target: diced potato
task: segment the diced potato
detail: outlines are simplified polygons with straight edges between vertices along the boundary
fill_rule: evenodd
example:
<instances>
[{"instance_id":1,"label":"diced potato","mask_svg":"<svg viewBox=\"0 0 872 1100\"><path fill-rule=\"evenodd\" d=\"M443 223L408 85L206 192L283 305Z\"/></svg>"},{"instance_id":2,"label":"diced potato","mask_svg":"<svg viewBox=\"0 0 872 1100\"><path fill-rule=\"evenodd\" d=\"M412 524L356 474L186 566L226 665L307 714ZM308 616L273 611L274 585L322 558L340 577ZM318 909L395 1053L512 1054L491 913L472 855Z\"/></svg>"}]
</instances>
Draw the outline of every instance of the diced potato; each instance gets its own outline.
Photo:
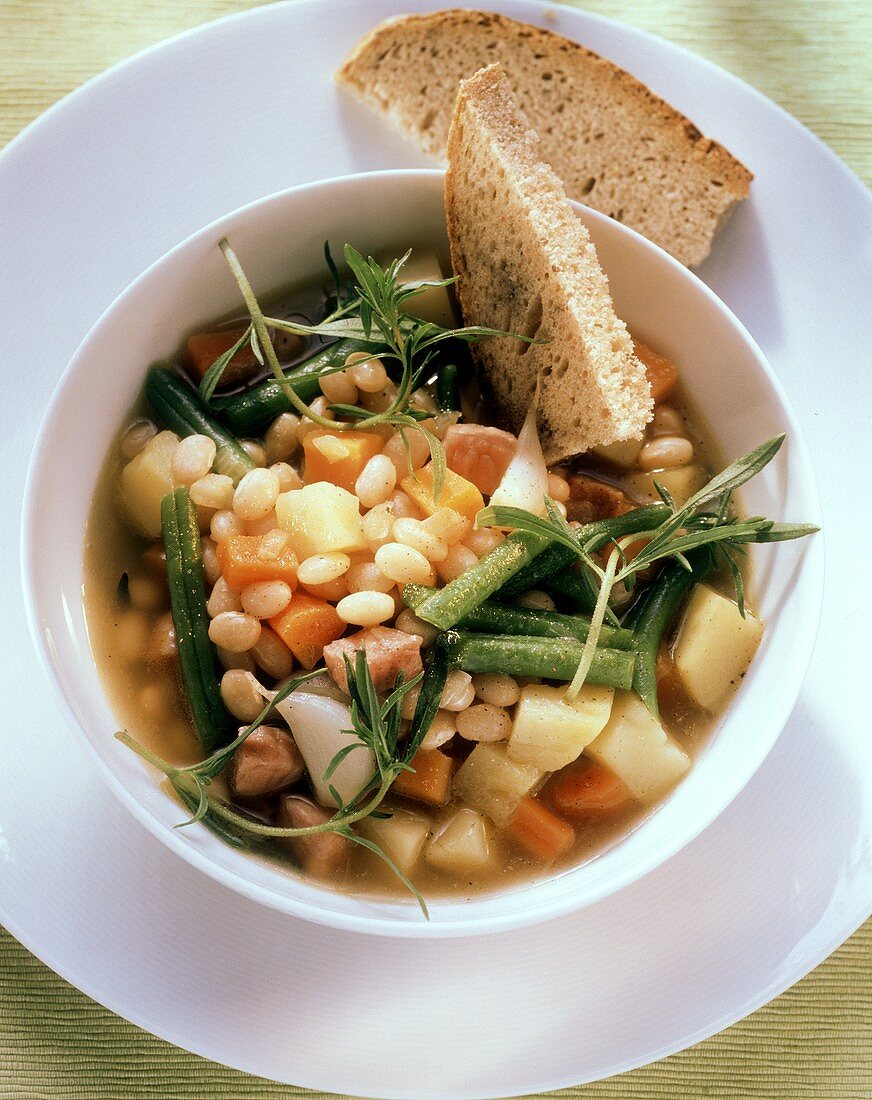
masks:
<instances>
[{"instance_id":1,"label":"diced potato","mask_svg":"<svg viewBox=\"0 0 872 1100\"><path fill-rule=\"evenodd\" d=\"M693 494L700 490L709 480L706 471L696 463L685 466L653 472L638 472L628 476L627 483L639 498L645 502L659 503L661 499L654 485L655 480L671 494L677 508L681 508Z\"/></svg>"},{"instance_id":2,"label":"diced potato","mask_svg":"<svg viewBox=\"0 0 872 1100\"><path fill-rule=\"evenodd\" d=\"M349 553L367 549L367 545L363 531L358 500L353 494L342 488L327 482L317 482L279 495L276 508L279 526L288 532L299 561L312 555L335 551Z\"/></svg>"},{"instance_id":3,"label":"diced potato","mask_svg":"<svg viewBox=\"0 0 872 1100\"><path fill-rule=\"evenodd\" d=\"M763 622L747 611L743 620L736 603L702 583L696 587L688 603L673 653L674 665L686 690L699 705L708 710L714 710L732 687L736 686L748 668L762 637Z\"/></svg>"},{"instance_id":4,"label":"diced potato","mask_svg":"<svg viewBox=\"0 0 872 1100\"><path fill-rule=\"evenodd\" d=\"M612 689L586 684L572 703L565 700L565 689L540 685L528 685L522 690L508 744L508 755L514 761L535 766L543 771L556 771L575 760L583 750L602 730L608 721L614 693Z\"/></svg>"},{"instance_id":5,"label":"diced potato","mask_svg":"<svg viewBox=\"0 0 872 1100\"><path fill-rule=\"evenodd\" d=\"M146 445L122 470L120 492L123 508L128 519L138 532L149 538L157 538L161 533L161 499L174 488L171 467L173 454L179 442L179 437L171 431L162 431L153 437Z\"/></svg>"},{"instance_id":6,"label":"diced potato","mask_svg":"<svg viewBox=\"0 0 872 1100\"><path fill-rule=\"evenodd\" d=\"M382 819L370 817L364 819L358 824L358 829L364 836L378 844L403 872L408 873L418 860L430 829L430 823L426 818L405 810L394 810L391 817Z\"/></svg>"},{"instance_id":7,"label":"diced potato","mask_svg":"<svg viewBox=\"0 0 872 1100\"><path fill-rule=\"evenodd\" d=\"M426 861L441 870L454 873L461 873L482 868L489 862L490 850L487 824L480 814L469 808L462 808L449 820L427 845L425 852Z\"/></svg>"},{"instance_id":8,"label":"diced potato","mask_svg":"<svg viewBox=\"0 0 872 1100\"><path fill-rule=\"evenodd\" d=\"M532 765L522 763L509 759L506 743L479 743L454 776L453 791L455 795L489 817L500 827L504 827L517 809L520 802L543 778L543 771Z\"/></svg>"},{"instance_id":9,"label":"diced potato","mask_svg":"<svg viewBox=\"0 0 872 1100\"><path fill-rule=\"evenodd\" d=\"M407 301L404 306L411 315L446 328L454 328L458 325L447 287L430 287ZM439 281L444 278L439 258L434 249L416 248L402 268L399 275L399 281L404 284L419 284L424 282Z\"/></svg>"},{"instance_id":10,"label":"diced potato","mask_svg":"<svg viewBox=\"0 0 872 1100\"><path fill-rule=\"evenodd\" d=\"M610 769L623 781L634 797L643 802L653 802L675 784L690 768L690 760L683 750L666 732L635 693L617 690L614 694L611 716L603 731L587 746L585 753Z\"/></svg>"},{"instance_id":11,"label":"diced potato","mask_svg":"<svg viewBox=\"0 0 872 1100\"><path fill-rule=\"evenodd\" d=\"M636 465L639 454L644 443L644 436L632 439L618 441L608 445L598 446L591 449L590 453L595 456L622 468L631 469Z\"/></svg>"}]
</instances>

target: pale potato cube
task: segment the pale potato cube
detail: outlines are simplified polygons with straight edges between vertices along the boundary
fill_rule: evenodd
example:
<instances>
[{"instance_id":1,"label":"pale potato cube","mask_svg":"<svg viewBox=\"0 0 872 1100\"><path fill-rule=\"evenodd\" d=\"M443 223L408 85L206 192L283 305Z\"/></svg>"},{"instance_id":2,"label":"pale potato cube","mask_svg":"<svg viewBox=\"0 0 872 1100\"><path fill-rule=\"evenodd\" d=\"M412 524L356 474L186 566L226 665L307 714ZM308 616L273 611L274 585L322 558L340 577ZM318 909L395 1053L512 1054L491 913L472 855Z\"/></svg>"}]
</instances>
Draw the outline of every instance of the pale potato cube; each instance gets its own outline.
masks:
<instances>
[{"instance_id":1,"label":"pale potato cube","mask_svg":"<svg viewBox=\"0 0 872 1100\"><path fill-rule=\"evenodd\" d=\"M654 802L677 782L690 768L690 760L686 754L661 726L638 696L632 692L615 690L610 719L602 732L585 749L586 754L609 768L624 782L634 797L643 802Z\"/></svg>"},{"instance_id":2,"label":"pale potato cube","mask_svg":"<svg viewBox=\"0 0 872 1100\"><path fill-rule=\"evenodd\" d=\"M434 867L447 872L461 874L483 868L491 858L487 823L480 814L469 808L462 808L452 816L427 845L425 852L425 860Z\"/></svg>"},{"instance_id":3,"label":"pale potato cube","mask_svg":"<svg viewBox=\"0 0 872 1100\"><path fill-rule=\"evenodd\" d=\"M670 493L677 508L682 508L687 501L706 484L709 479L707 473L700 465L693 463L686 466L652 472L638 472L628 476L627 481L638 498L645 502L659 503L661 499L654 485L655 480Z\"/></svg>"},{"instance_id":4,"label":"pale potato cube","mask_svg":"<svg viewBox=\"0 0 872 1100\"><path fill-rule=\"evenodd\" d=\"M590 453L595 456L625 469L631 469L636 465L640 451L645 442L644 437L640 436L632 439L619 441L606 445L598 446L591 449Z\"/></svg>"},{"instance_id":5,"label":"pale potato cube","mask_svg":"<svg viewBox=\"0 0 872 1100\"><path fill-rule=\"evenodd\" d=\"M695 589L688 603L680 628L673 655L676 669L686 690L700 706L710 711L714 711L730 689L737 685L747 670L762 637L763 623L749 612L742 618L737 604L708 586L700 583Z\"/></svg>"},{"instance_id":6,"label":"pale potato cube","mask_svg":"<svg viewBox=\"0 0 872 1100\"><path fill-rule=\"evenodd\" d=\"M556 771L575 760L583 750L602 730L608 721L614 692L609 688L586 684L574 701L566 702L565 687L552 687L541 685L527 685L522 691L508 743L508 755L514 761L535 766L543 771Z\"/></svg>"},{"instance_id":7,"label":"pale potato cube","mask_svg":"<svg viewBox=\"0 0 872 1100\"><path fill-rule=\"evenodd\" d=\"M450 296L446 287L430 287L405 302L404 307L411 315L445 328L457 328L458 321L454 312ZM413 285L425 282L439 281L444 278L439 258L434 249L416 248L400 271L399 278L400 283Z\"/></svg>"},{"instance_id":8,"label":"pale potato cube","mask_svg":"<svg viewBox=\"0 0 872 1100\"><path fill-rule=\"evenodd\" d=\"M392 810L392 817L382 819L369 817L362 820L357 827L360 833L380 846L404 873L408 873L418 860L430 829L430 823L424 816L405 810Z\"/></svg>"},{"instance_id":9,"label":"pale potato cube","mask_svg":"<svg viewBox=\"0 0 872 1100\"><path fill-rule=\"evenodd\" d=\"M455 774L452 787L455 795L488 816L500 827L505 826L516 811L520 802L543 778L543 771L532 765L522 763L509 759L506 742L479 743Z\"/></svg>"},{"instance_id":10,"label":"pale potato cube","mask_svg":"<svg viewBox=\"0 0 872 1100\"><path fill-rule=\"evenodd\" d=\"M298 559L302 560L315 554L334 552L352 553L368 548L363 530L358 499L351 493L329 482L318 482L280 494L275 505L279 526L289 533Z\"/></svg>"},{"instance_id":11,"label":"pale potato cube","mask_svg":"<svg viewBox=\"0 0 872 1100\"><path fill-rule=\"evenodd\" d=\"M171 466L172 458L180 438L172 431L162 431L151 438L142 450L123 467L121 474L120 494L125 515L138 532L149 538L157 538L161 533L161 499L174 488Z\"/></svg>"}]
</instances>

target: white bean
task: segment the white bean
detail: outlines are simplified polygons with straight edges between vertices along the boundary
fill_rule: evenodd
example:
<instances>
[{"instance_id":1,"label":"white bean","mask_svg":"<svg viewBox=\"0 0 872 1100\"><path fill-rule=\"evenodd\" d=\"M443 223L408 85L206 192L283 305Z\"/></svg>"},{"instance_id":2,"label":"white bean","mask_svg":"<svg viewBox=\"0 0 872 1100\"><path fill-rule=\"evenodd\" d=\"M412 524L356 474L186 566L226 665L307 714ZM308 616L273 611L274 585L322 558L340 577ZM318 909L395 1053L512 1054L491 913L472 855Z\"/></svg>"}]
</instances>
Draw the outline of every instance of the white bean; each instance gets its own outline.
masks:
<instances>
[{"instance_id":1,"label":"white bean","mask_svg":"<svg viewBox=\"0 0 872 1100\"><path fill-rule=\"evenodd\" d=\"M404 433L397 432L386 442L383 453L394 465L398 479L408 476L411 467L412 471L419 469L426 463L430 456L430 446L426 437L417 429L404 429ZM408 453L403 440L403 433L408 444Z\"/></svg>"},{"instance_id":2,"label":"white bean","mask_svg":"<svg viewBox=\"0 0 872 1100\"><path fill-rule=\"evenodd\" d=\"M235 653L217 646L217 652L220 664L226 670L240 670L255 673L256 667L250 651L239 653Z\"/></svg>"},{"instance_id":3,"label":"white bean","mask_svg":"<svg viewBox=\"0 0 872 1100\"><path fill-rule=\"evenodd\" d=\"M411 609L406 608L399 613L394 625L396 629L408 634L421 637L423 645L428 646L433 642L440 632L438 628L417 617Z\"/></svg>"},{"instance_id":4,"label":"white bean","mask_svg":"<svg viewBox=\"0 0 872 1100\"><path fill-rule=\"evenodd\" d=\"M388 382L388 377L383 364L380 359L370 357L369 353L361 351L351 353L346 360L347 373L359 391L366 393L377 393L383 390Z\"/></svg>"},{"instance_id":5,"label":"white bean","mask_svg":"<svg viewBox=\"0 0 872 1100\"><path fill-rule=\"evenodd\" d=\"M216 512L212 517L210 524L211 537L217 544L232 536L244 534L244 524L235 513L228 509L223 509Z\"/></svg>"},{"instance_id":6,"label":"white bean","mask_svg":"<svg viewBox=\"0 0 872 1100\"><path fill-rule=\"evenodd\" d=\"M568 501L570 494L570 487L566 479L561 476L554 473L549 473L547 480L547 493L555 502L564 503Z\"/></svg>"},{"instance_id":7,"label":"white bean","mask_svg":"<svg viewBox=\"0 0 872 1100\"><path fill-rule=\"evenodd\" d=\"M456 719L455 714L443 709L439 709L421 743L421 749L426 751L438 749L452 739L456 732Z\"/></svg>"},{"instance_id":8,"label":"white bean","mask_svg":"<svg viewBox=\"0 0 872 1100\"><path fill-rule=\"evenodd\" d=\"M493 742L507 739L511 731L512 721L506 710L501 707L485 703L473 705L456 716L457 733L467 740L478 742Z\"/></svg>"},{"instance_id":9,"label":"white bean","mask_svg":"<svg viewBox=\"0 0 872 1100\"><path fill-rule=\"evenodd\" d=\"M361 391L359 395L359 405L368 411L373 413L382 412L389 408L395 401L397 396L397 386L389 380L380 391L371 392Z\"/></svg>"},{"instance_id":10,"label":"white bean","mask_svg":"<svg viewBox=\"0 0 872 1100\"><path fill-rule=\"evenodd\" d=\"M286 412L280 414L267 428L264 439L267 461L272 464L290 457L297 448L300 419L296 414Z\"/></svg>"},{"instance_id":11,"label":"white bean","mask_svg":"<svg viewBox=\"0 0 872 1100\"><path fill-rule=\"evenodd\" d=\"M239 669L232 669L225 672L221 680L220 689L222 700L232 715L241 722L250 723L258 716L266 703L249 679L246 671Z\"/></svg>"},{"instance_id":12,"label":"white bean","mask_svg":"<svg viewBox=\"0 0 872 1100\"><path fill-rule=\"evenodd\" d=\"M141 610L151 611L155 610L165 603L168 587L157 578L141 574L131 574L128 579L128 594L132 606Z\"/></svg>"},{"instance_id":13,"label":"white bean","mask_svg":"<svg viewBox=\"0 0 872 1100\"><path fill-rule=\"evenodd\" d=\"M249 652L259 667L263 669L267 674L275 679L282 679L290 675L294 666L293 654L279 637L270 629L264 626L257 642Z\"/></svg>"},{"instance_id":14,"label":"white bean","mask_svg":"<svg viewBox=\"0 0 872 1100\"><path fill-rule=\"evenodd\" d=\"M243 610L239 591L231 587L223 576L219 576L215 583L207 601L207 610L211 619L225 612Z\"/></svg>"},{"instance_id":15,"label":"white bean","mask_svg":"<svg viewBox=\"0 0 872 1100\"><path fill-rule=\"evenodd\" d=\"M302 488L303 482L300 476L294 468L286 462L280 461L272 464L269 469L276 474L279 480L280 492L285 492Z\"/></svg>"},{"instance_id":16,"label":"white bean","mask_svg":"<svg viewBox=\"0 0 872 1100\"><path fill-rule=\"evenodd\" d=\"M292 596L292 589L286 582L279 580L267 580L251 583L242 589L239 595L243 611L257 619L268 619L278 615L287 608Z\"/></svg>"},{"instance_id":17,"label":"white bean","mask_svg":"<svg viewBox=\"0 0 872 1100\"><path fill-rule=\"evenodd\" d=\"M483 528L479 530L472 530L463 540L463 545L470 549L478 558L482 558L502 542L504 537L501 532L493 528Z\"/></svg>"},{"instance_id":18,"label":"white bean","mask_svg":"<svg viewBox=\"0 0 872 1100\"><path fill-rule=\"evenodd\" d=\"M215 542L209 536L204 536L201 540L201 553L204 576L207 583L213 585L221 575L221 566L217 555Z\"/></svg>"},{"instance_id":19,"label":"white bean","mask_svg":"<svg viewBox=\"0 0 872 1100\"><path fill-rule=\"evenodd\" d=\"M321 599L336 602L340 600L349 593L345 576L342 576L332 581L326 582L322 584L306 584L302 586L309 593Z\"/></svg>"},{"instance_id":20,"label":"white bean","mask_svg":"<svg viewBox=\"0 0 872 1100\"><path fill-rule=\"evenodd\" d=\"M254 463L256 467L265 467L267 463L266 452L263 446L257 440L241 440L240 445L243 450Z\"/></svg>"},{"instance_id":21,"label":"white bean","mask_svg":"<svg viewBox=\"0 0 872 1100\"><path fill-rule=\"evenodd\" d=\"M209 626L209 636L215 645L231 652L240 653L248 651L256 644L261 632L261 623L253 616L237 611L224 611L213 618Z\"/></svg>"},{"instance_id":22,"label":"white bean","mask_svg":"<svg viewBox=\"0 0 872 1100\"><path fill-rule=\"evenodd\" d=\"M348 573L351 563L349 556L340 552L330 552L310 556L299 563L297 576L300 583L307 585L312 584L319 585L334 581Z\"/></svg>"},{"instance_id":23,"label":"white bean","mask_svg":"<svg viewBox=\"0 0 872 1100\"><path fill-rule=\"evenodd\" d=\"M430 563L420 551L396 542L390 542L380 547L375 554L375 564L383 573L397 584L407 584L411 583L426 584L432 580L432 571Z\"/></svg>"},{"instance_id":24,"label":"white bean","mask_svg":"<svg viewBox=\"0 0 872 1100\"><path fill-rule=\"evenodd\" d=\"M495 673L482 673L473 675L472 679L477 697L485 703L500 707L508 707L517 703L520 698L521 690L516 680L507 674Z\"/></svg>"},{"instance_id":25,"label":"white bean","mask_svg":"<svg viewBox=\"0 0 872 1100\"><path fill-rule=\"evenodd\" d=\"M465 571L475 565L478 560L474 552L464 545L455 545L450 549L448 554L444 560L436 564L436 571L440 577L446 584L462 575Z\"/></svg>"},{"instance_id":26,"label":"white bean","mask_svg":"<svg viewBox=\"0 0 872 1100\"><path fill-rule=\"evenodd\" d=\"M449 548L446 542L427 531L421 522L415 519L407 518L400 518L394 521L393 535L397 542L417 550L429 561L433 563L444 561L448 555Z\"/></svg>"},{"instance_id":27,"label":"white bean","mask_svg":"<svg viewBox=\"0 0 872 1100\"><path fill-rule=\"evenodd\" d=\"M453 669L448 674L440 701L440 707L445 710L456 712L462 711L471 705L475 697L475 691L472 681L472 677L467 673L458 669Z\"/></svg>"},{"instance_id":28,"label":"white bean","mask_svg":"<svg viewBox=\"0 0 872 1100\"><path fill-rule=\"evenodd\" d=\"M538 590L531 590L516 598L515 602L516 606L528 609L544 611L553 611L555 608L554 600L546 592Z\"/></svg>"},{"instance_id":29,"label":"white bean","mask_svg":"<svg viewBox=\"0 0 872 1100\"><path fill-rule=\"evenodd\" d=\"M374 562L362 562L351 566L346 575L346 581L349 592L353 593L363 591L389 592L394 586L394 581L383 573Z\"/></svg>"},{"instance_id":30,"label":"white bean","mask_svg":"<svg viewBox=\"0 0 872 1100\"><path fill-rule=\"evenodd\" d=\"M464 539L470 530L471 523L468 518L448 507L440 507L430 516L421 522L424 530L450 546Z\"/></svg>"},{"instance_id":31,"label":"white bean","mask_svg":"<svg viewBox=\"0 0 872 1100\"><path fill-rule=\"evenodd\" d=\"M391 540L394 518L393 505L388 502L376 506L366 513L362 519L363 532L370 550L374 551Z\"/></svg>"},{"instance_id":32,"label":"white bean","mask_svg":"<svg viewBox=\"0 0 872 1100\"><path fill-rule=\"evenodd\" d=\"M386 593L362 591L345 596L337 604L336 611L340 619L345 622L363 627L375 626L393 617L395 612L394 600L391 595Z\"/></svg>"},{"instance_id":33,"label":"white bean","mask_svg":"<svg viewBox=\"0 0 872 1100\"><path fill-rule=\"evenodd\" d=\"M323 395L330 404L344 404L353 405L357 403L358 395L357 386L345 371L341 371L323 375L319 378L319 385Z\"/></svg>"},{"instance_id":34,"label":"white bean","mask_svg":"<svg viewBox=\"0 0 872 1100\"><path fill-rule=\"evenodd\" d=\"M131 424L125 431L121 439L120 448L122 456L125 460L129 460L136 456L157 432L156 426L150 420L140 419Z\"/></svg>"},{"instance_id":35,"label":"white bean","mask_svg":"<svg viewBox=\"0 0 872 1100\"><path fill-rule=\"evenodd\" d=\"M638 462L641 468L648 471L681 467L687 465L694 459L694 449L692 443L687 439L682 437L662 435L644 445L639 453Z\"/></svg>"},{"instance_id":36,"label":"white bean","mask_svg":"<svg viewBox=\"0 0 872 1100\"><path fill-rule=\"evenodd\" d=\"M190 485L202 478L210 472L216 453L216 445L212 439L204 435L196 434L183 438L175 449L171 464L173 480L176 485Z\"/></svg>"},{"instance_id":37,"label":"white bean","mask_svg":"<svg viewBox=\"0 0 872 1100\"><path fill-rule=\"evenodd\" d=\"M245 474L237 486L233 498L233 511L241 520L254 522L263 519L273 511L280 491L280 483L278 475L270 469L255 469Z\"/></svg>"},{"instance_id":38,"label":"white bean","mask_svg":"<svg viewBox=\"0 0 872 1100\"><path fill-rule=\"evenodd\" d=\"M230 508L232 502L234 490L232 479L224 474L207 473L193 482L190 487L190 498L196 505L221 510Z\"/></svg>"},{"instance_id":39,"label":"white bean","mask_svg":"<svg viewBox=\"0 0 872 1100\"><path fill-rule=\"evenodd\" d=\"M419 512L412 498L402 490L397 490L389 502L391 507L394 519L403 518L419 518Z\"/></svg>"},{"instance_id":40,"label":"white bean","mask_svg":"<svg viewBox=\"0 0 872 1100\"><path fill-rule=\"evenodd\" d=\"M420 695L421 687L420 683L412 687L404 694L401 705L401 715L403 719L409 721L413 718L417 704Z\"/></svg>"},{"instance_id":41,"label":"white bean","mask_svg":"<svg viewBox=\"0 0 872 1100\"><path fill-rule=\"evenodd\" d=\"M274 530L279 530L277 517L274 509L260 519L246 522L245 525L245 534L251 536L264 536L271 533Z\"/></svg>"},{"instance_id":42,"label":"white bean","mask_svg":"<svg viewBox=\"0 0 872 1100\"><path fill-rule=\"evenodd\" d=\"M653 438L661 436L672 436L679 437L683 436L685 431L683 419L675 408L667 404L655 406L653 417L648 429L649 435Z\"/></svg>"},{"instance_id":43,"label":"white bean","mask_svg":"<svg viewBox=\"0 0 872 1100\"><path fill-rule=\"evenodd\" d=\"M364 509L369 509L386 502L393 492L396 484L397 476L395 468L390 458L383 454L376 454L367 461L355 483L355 493Z\"/></svg>"}]
</instances>

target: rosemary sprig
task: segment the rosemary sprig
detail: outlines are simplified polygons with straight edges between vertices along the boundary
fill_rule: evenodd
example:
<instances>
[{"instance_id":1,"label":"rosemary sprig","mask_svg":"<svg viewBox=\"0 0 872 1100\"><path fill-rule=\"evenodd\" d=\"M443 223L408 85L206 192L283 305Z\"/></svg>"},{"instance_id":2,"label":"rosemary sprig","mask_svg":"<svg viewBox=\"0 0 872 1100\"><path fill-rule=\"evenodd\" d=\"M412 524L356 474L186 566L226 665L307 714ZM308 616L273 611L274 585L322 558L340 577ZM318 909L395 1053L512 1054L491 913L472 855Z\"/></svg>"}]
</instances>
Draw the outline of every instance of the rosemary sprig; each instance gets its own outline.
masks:
<instances>
[{"instance_id":1,"label":"rosemary sprig","mask_svg":"<svg viewBox=\"0 0 872 1100\"><path fill-rule=\"evenodd\" d=\"M410 400L437 347L444 340L457 339L470 343L489 337L514 335L478 325L450 329L419 319L408 312L409 302L429 288L451 285L453 278L411 285L400 282L401 272L412 250L383 267L346 243L344 257L355 281L351 294L345 301L339 293L337 309L317 325L309 325L265 316L236 254L225 237L219 244L239 288L252 321L248 337L259 360L266 363L298 413L323 427L336 431L371 428L385 423L398 427L401 433L412 427L424 431L434 463L434 494L438 499L444 478L445 454L439 437L419 426L420 415L410 407ZM337 406L335 410L347 419L333 421L311 409L296 393L281 368L268 334L269 327L296 334L356 338L379 346L372 356L397 361L400 369L396 395L386 410L375 413L356 406ZM231 357L245 343L244 339L212 365L201 383L200 392L206 402L211 398ZM324 247L332 279L339 286L335 265ZM513 336L529 342L531 337Z\"/></svg>"},{"instance_id":2,"label":"rosemary sprig","mask_svg":"<svg viewBox=\"0 0 872 1100\"><path fill-rule=\"evenodd\" d=\"M322 824L298 828L273 826L240 811L209 791L211 781L229 764L237 749L263 722L275 704L309 680L325 671L322 667L290 680L267 704L252 724L244 729L235 740L200 763L179 769L140 744L125 731L115 734L119 740L165 774L184 804L191 810L191 817L177 828L202 822L231 844L246 848L251 841L300 837L329 832L336 833L379 856L417 900L426 917L427 908L421 893L381 847L353 830L354 824L375 813L400 772L411 769L411 763L436 713L448 670L449 641L440 638L434 647L407 738L402 739L401 714L403 697L421 681L423 673L405 683L401 675L385 701L379 700L363 649L357 653L354 667L345 657L350 699L353 734L373 752L376 764L373 776L351 802L344 804L335 789L331 789L339 806L333 816ZM327 781L344 758L357 744L347 745L331 761L324 775Z\"/></svg>"},{"instance_id":3,"label":"rosemary sprig","mask_svg":"<svg viewBox=\"0 0 872 1100\"><path fill-rule=\"evenodd\" d=\"M818 531L814 525L780 523L761 517L742 519L730 514L731 495L766 466L782 446L785 436L781 434L765 442L715 476L679 509L668 492L655 482L661 497L670 509L670 515L653 531L633 534L614 543L604 566L595 559L589 546L578 540L551 500L546 496L547 520L520 509L496 506L481 510L476 519L476 527L498 526L547 535L555 541L572 548L585 568L591 571L599 585L596 604L579 666L567 692L569 699L577 696L587 676L614 587L622 583L632 588L639 572L655 562L670 558L691 570L686 554L698 547L706 546L719 555L728 567L735 587L740 612L744 615L744 586L733 553L743 553L745 544L793 540ZM629 561L626 555L626 546L647 538L647 544ZM703 505L716 504L715 510L704 510Z\"/></svg>"}]
</instances>

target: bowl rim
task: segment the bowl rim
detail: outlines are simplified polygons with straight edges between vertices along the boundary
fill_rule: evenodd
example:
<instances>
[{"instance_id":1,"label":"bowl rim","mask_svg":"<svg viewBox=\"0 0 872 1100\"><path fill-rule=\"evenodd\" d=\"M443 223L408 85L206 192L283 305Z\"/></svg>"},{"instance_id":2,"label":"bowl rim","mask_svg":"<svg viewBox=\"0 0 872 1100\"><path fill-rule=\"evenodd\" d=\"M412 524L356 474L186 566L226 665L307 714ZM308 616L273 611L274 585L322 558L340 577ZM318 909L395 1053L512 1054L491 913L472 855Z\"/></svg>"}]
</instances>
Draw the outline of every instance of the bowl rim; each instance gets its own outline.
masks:
<instances>
[{"instance_id":1,"label":"bowl rim","mask_svg":"<svg viewBox=\"0 0 872 1100\"><path fill-rule=\"evenodd\" d=\"M812 554L803 548L798 566L798 577L813 571L814 602L808 601L803 623L807 640L803 656L794 660L790 676L780 680L780 707L768 726L769 736L757 742L757 751L746 753L743 767L735 769L727 797L712 801L710 810L681 829L667 842L599 885L588 884L584 898L534 898L535 891L518 896L531 900L510 912L467 920L458 917L429 921L392 919L372 913L346 913L255 883L223 867L164 825L119 779L79 719L61 681L58 660L40 624L34 565L37 489L46 474L47 453L44 445L73 376L77 373L93 339L111 317L152 275L207 236L217 241L233 223L262 208L310 192L360 184L402 186L404 181L445 179L442 169L384 169L329 177L273 192L240 206L203 226L160 255L114 298L86 332L60 376L45 411L31 453L23 497L21 536L21 579L28 624L34 645L71 728L110 790L149 832L176 854L224 886L273 909L340 930L398 938L439 939L506 931L548 921L589 906L643 878L695 840L739 795L775 745L795 705L815 646L823 606L824 558L823 544ZM701 278L637 231L573 200L575 212L635 241L634 247L648 250L692 285L737 333L777 398L790 440L791 459L801 477L798 483L807 520L821 526L820 495L809 450L787 395L767 358L740 320ZM543 875L530 885L544 887L574 870L570 868L556 875ZM301 876L300 880L319 894L336 895L336 891L310 883ZM418 908L414 901L400 899L394 908L400 909ZM462 899L452 906L462 912ZM635 828L645 826L647 814ZM825 543L820 531L816 540Z\"/></svg>"}]
</instances>

